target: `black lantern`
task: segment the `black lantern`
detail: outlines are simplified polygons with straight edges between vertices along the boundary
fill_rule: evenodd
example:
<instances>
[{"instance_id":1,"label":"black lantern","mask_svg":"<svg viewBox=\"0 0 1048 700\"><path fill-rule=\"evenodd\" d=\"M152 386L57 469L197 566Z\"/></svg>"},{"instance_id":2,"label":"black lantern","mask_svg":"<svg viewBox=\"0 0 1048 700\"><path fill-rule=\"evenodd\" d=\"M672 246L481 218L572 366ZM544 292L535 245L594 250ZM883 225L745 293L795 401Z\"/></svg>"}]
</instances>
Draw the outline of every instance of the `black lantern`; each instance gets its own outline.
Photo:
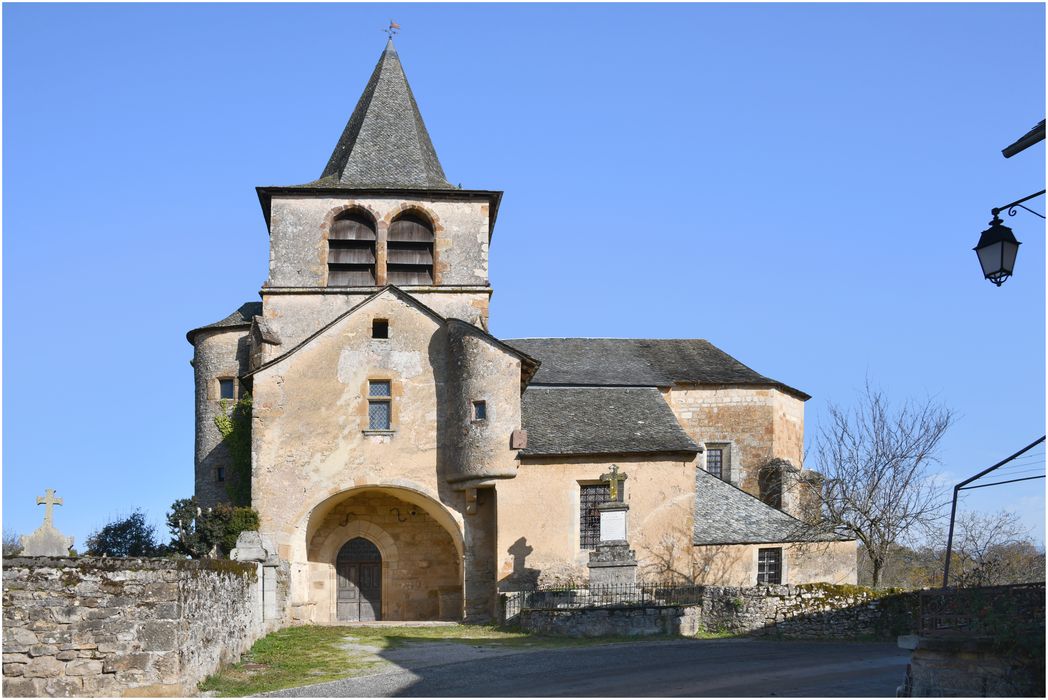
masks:
<instances>
[{"instance_id":1,"label":"black lantern","mask_svg":"<svg viewBox=\"0 0 1048 700\"><path fill-rule=\"evenodd\" d=\"M1018 248L1020 244L1009 227L1004 226L995 209L994 217L990 224L990 228L982 232L979 242L973 250L977 253L985 277L999 287L1006 279L1012 275Z\"/></svg>"}]
</instances>

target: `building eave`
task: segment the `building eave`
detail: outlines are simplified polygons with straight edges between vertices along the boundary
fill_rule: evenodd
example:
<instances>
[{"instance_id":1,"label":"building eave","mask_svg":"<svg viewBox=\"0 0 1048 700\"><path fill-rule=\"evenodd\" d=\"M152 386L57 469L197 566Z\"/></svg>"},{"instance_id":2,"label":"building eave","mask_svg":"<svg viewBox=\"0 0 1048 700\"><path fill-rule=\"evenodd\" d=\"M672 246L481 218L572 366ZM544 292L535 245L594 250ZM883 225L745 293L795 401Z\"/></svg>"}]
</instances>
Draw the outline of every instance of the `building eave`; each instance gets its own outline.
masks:
<instances>
[{"instance_id":1,"label":"building eave","mask_svg":"<svg viewBox=\"0 0 1048 700\"><path fill-rule=\"evenodd\" d=\"M386 197L416 200L472 201L479 199L487 201L489 205L489 223L488 240L491 240L503 193L502 191L454 189L373 188L360 188L333 186L318 187L305 185L306 186L258 186L256 190L264 216L268 231L271 225L271 204L273 196L288 197L310 197L327 196L344 198L365 197Z\"/></svg>"}]
</instances>

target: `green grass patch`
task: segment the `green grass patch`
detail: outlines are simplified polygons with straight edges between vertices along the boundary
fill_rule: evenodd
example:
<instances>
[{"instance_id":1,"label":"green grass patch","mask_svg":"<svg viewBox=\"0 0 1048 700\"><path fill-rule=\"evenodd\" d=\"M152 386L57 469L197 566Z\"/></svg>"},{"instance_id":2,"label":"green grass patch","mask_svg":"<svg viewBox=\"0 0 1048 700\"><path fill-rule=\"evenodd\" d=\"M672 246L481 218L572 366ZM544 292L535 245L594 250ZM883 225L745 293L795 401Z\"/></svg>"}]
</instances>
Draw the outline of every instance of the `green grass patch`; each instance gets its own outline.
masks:
<instances>
[{"instance_id":1,"label":"green grass patch","mask_svg":"<svg viewBox=\"0 0 1048 700\"><path fill-rule=\"evenodd\" d=\"M261 638L239 662L224 668L218 673L204 680L198 687L204 691L216 691L222 697L253 695L280 689L334 680L360 674L382 663L379 659L345 649L346 628L332 627L303 626L287 628Z\"/></svg>"}]
</instances>

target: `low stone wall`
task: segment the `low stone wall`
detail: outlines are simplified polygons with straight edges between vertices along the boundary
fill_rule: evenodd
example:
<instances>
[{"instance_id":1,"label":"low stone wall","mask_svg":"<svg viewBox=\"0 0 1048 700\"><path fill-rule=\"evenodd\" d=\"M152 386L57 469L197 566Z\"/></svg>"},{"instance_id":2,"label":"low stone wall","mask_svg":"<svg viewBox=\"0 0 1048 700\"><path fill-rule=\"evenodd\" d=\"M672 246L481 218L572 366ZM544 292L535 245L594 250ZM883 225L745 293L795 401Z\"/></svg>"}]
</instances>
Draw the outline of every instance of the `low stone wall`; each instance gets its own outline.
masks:
<instances>
[{"instance_id":1,"label":"low stone wall","mask_svg":"<svg viewBox=\"0 0 1048 700\"><path fill-rule=\"evenodd\" d=\"M699 612L695 607L681 606L644 606L632 607L588 608L565 610L523 610L520 617L521 627L526 631L537 634L575 637L674 635L694 636L700 629Z\"/></svg>"},{"instance_id":2,"label":"low stone wall","mask_svg":"<svg viewBox=\"0 0 1048 700\"><path fill-rule=\"evenodd\" d=\"M536 606L522 610L519 617L521 627L529 632L570 636L638 635L669 634L693 635L700 630L741 634L771 634L790 638L893 639L914 630L916 623L917 593L886 593L860 587L823 584L805 584L796 586L760 586L743 588L699 587L690 602L672 605L645 604L542 609Z\"/></svg>"},{"instance_id":3,"label":"low stone wall","mask_svg":"<svg viewBox=\"0 0 1048 700\"><path fill-rule=\"evenodd\" d=\"M223 663L237 660L263 632L261 587L258 583L260 565L219 560L18 557L3 560L3 695L8 696L180 696L196 694L196 684Z\"/></svg>"}]
</instances>

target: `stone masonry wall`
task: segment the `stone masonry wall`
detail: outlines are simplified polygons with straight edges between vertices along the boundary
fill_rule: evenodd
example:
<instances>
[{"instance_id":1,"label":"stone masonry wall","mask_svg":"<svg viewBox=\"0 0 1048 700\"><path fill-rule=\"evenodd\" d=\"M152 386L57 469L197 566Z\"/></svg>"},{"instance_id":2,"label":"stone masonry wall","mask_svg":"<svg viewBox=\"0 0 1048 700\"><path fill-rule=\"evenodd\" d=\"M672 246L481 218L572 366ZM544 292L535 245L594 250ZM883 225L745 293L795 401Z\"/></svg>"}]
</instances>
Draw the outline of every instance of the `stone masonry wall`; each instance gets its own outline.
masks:
<instances>
[{"instance_id":1,"label":"stone masonry wall","mask_svg":"<svg viewBox=\"0 0 1048 700\"><path fill-rule=\"evenodd\" d=\"M912 630L916 623L917 593L887 594L856 586L835 586L823 584L794 586L760 586L743 588L701 587L695 603L684 605L654 605L582 608L578 609L524 609L520 615L521 626L528 632L579 637L586 636L671 634L692 635L701 630L745 634L769 634L791 638L830 638L845 639L868 638L893 639Z\"/></svg>"},{"instance_id":2,"label":"stone masonry wall","mask_svg":"<svg viewBox=\"0 0 1048 700\"><path fill-rule=\"evenodd\" d=\"M38 696L180 696L196 694L196 684L224 663L237 660L263 632L256 565L217 560L122 559L17 557L3 560L3 695L11 697Z\"/></svg>"}]
</instances>

